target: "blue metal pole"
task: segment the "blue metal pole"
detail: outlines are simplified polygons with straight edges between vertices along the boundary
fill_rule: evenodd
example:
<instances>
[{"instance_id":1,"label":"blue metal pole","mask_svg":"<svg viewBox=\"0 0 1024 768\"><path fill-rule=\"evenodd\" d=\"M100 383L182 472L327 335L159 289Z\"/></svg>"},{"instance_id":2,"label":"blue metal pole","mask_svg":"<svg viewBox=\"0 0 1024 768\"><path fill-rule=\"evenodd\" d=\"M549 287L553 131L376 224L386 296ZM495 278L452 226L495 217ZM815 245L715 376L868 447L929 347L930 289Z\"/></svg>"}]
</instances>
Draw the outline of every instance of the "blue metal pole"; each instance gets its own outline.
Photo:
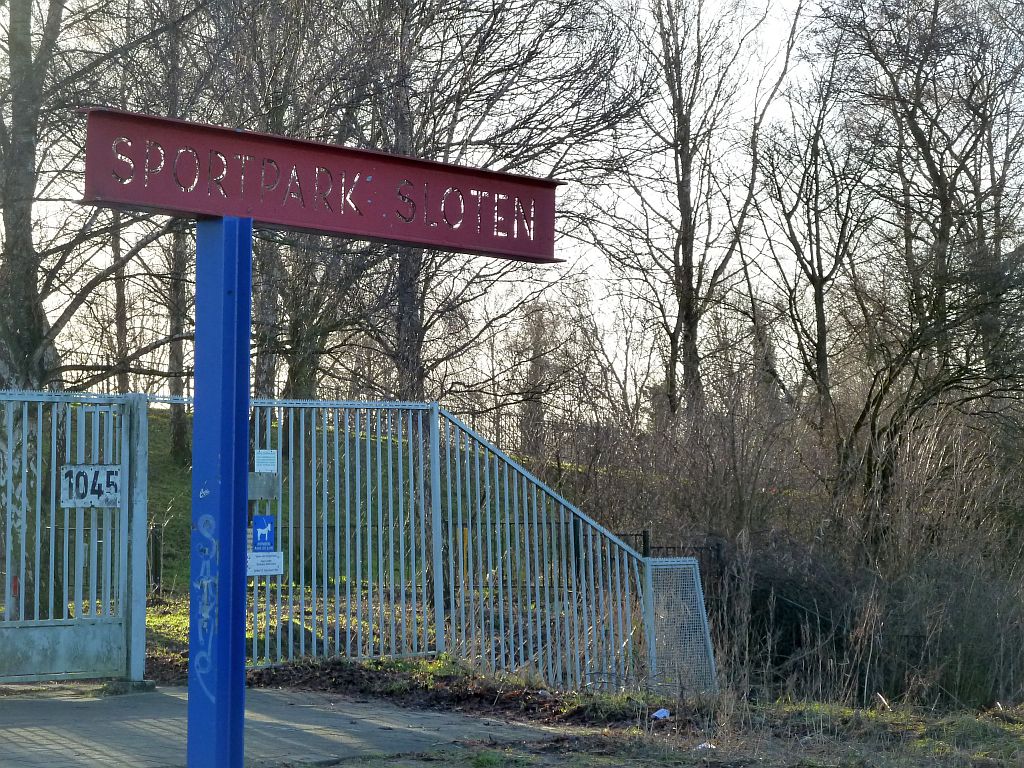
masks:
<instances>
[{"instance_id":1,"label":"blue metal pole","mask_svg":"<svg viewBox=\"0 0 1024 768\"><path fill-rule=\"evenodd\" d=\"M248 422L250 370L252 219L230 218L200 220L197 226L195 368L190 604L190 644L187 758L188 768L240 768L243 764L243 734L245 678L245 560L248 488Z\"/></svg>"}]
</instances>

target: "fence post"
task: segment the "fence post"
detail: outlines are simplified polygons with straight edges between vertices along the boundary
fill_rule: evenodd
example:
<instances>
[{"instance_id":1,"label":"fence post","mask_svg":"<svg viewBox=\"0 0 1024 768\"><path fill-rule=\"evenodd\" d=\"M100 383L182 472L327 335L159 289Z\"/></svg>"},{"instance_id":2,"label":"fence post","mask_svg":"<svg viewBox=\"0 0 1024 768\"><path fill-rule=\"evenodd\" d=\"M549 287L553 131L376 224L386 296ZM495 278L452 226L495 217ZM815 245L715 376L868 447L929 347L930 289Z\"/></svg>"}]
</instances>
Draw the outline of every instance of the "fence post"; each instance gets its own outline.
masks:
<instances>
[{"instance_id":1,"label":"fence post","mask_svg":"<svg viewBox=\"0 0 1024 768\"><path fill-rule=\"evenodd\" d=\"M146 563L148 544L148 399L145 395L135 394L127 397L127 410L130 418L129 429L129 475L125 492L129 494L128 512L129 542L128 604L126 621L128 636L128 676L131 681L141 681L144 677L146 639L145 634L145 618L147 591L147 572Z\"/></svg>"},{"instance_id":2,"label":"fence post","mask_svg":"<svg viewBox=\"0 0 1024 768\"><path fill-rule=\"evenodd\" d=\"M446 627L443 597L444 593L442 553L442 526L440 460L440 414L439 403L435 401L430 404L429 462L430 466L432 550L433 594L436 646L438 653L444 653L446 649Z\"/></svg>"},{"instance_id":3,"label":"fence post","mask_svg":"<svg viewBox=\"0 0 1024 768\"><path fill-rule=\"evenodd\" d=\"M643 612L648 654L648 687L650 687L657 673L657 657L655 644L656 640L654 608L653 579L651 558L644 558L644 583Z\"/></svg>"}]
</instances>

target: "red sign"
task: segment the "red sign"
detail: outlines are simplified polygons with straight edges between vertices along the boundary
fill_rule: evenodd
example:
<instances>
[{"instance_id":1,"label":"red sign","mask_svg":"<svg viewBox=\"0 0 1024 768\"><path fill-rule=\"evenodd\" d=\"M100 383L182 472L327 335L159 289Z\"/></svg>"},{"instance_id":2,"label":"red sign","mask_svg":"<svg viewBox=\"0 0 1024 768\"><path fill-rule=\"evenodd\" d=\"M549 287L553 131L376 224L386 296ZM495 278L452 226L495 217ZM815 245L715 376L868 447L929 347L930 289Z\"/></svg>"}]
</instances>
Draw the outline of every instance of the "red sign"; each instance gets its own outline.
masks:
<instances>
[{"instance_id":1,"label":"red sign","mask_svg":"<svg viewBox=\"0 0 1024 768\"><path fill-rule=\"evenodd\" d=\"M88 110L84 202L177 215L249 217L265 226L351 236L453 251L477 253L538 262L553 262L555 190L559 182L417 160L375 152L103 109Z\"/></svg>"}]
</instances>

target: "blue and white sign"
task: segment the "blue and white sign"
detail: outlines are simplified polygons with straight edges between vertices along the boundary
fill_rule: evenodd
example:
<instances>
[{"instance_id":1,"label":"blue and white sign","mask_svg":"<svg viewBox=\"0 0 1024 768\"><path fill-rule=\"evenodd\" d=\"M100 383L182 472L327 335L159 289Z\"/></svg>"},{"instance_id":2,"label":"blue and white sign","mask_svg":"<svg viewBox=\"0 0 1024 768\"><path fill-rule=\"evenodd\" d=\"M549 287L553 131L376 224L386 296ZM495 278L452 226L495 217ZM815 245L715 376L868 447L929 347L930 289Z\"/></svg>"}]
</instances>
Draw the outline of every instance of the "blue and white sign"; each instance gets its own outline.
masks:
<instances>
[{"instance_id":1,"label":"blue and white sign","mask_svg":"<svg viewBox=\"0 0 1024 768\"><path fill-rule=\"evenodd\" d=\"M252 552L256 553L265 552L271 552L275 551L276 538L275 533L275 518L271 515L254 515L253 520L252 545Z\"/></svg>"}]
</instances>

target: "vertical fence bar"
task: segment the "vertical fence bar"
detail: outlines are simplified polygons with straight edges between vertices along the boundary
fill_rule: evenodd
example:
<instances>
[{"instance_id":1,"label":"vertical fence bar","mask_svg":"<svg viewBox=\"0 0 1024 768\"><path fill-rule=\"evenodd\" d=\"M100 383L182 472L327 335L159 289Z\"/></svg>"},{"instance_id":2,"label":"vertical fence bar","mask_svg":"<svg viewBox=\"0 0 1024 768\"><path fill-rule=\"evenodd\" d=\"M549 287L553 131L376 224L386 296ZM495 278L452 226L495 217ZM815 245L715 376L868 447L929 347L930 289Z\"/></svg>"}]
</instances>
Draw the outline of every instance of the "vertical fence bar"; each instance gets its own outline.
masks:
<instances>
[{"instance_id":1,"label":"vertical fence bar","mask_svg":"<svg viewBox=\"0 0 1024 768\"><path fill-rule=\"evenodd\" d=\"M387 462L388 556L387 562L389 603L388 607L390 654L394 656L400 653L397 643L395 573L395 547L394 498L395 489L394 482L394 456L396 445L394 434L393 414L391 408L387 412L387 435L388 439Z\"/></svg>"},{"instance_id":2,"label":"vertical fence bar","mask_svg":"<svg viewBox=\"0 0 1024 768\"><path fill-rule=\"evenodd\" d=\"M630 553L624 559L624 566L629 623L629 635L630 681L631 685L638 686L642 678L643 663L638 654L643 647L642 631L643 627L643 615L641 598L643 590L638 575L638 565L635 557Z\"/></svg>"},{"instance_id":3,"label":"vertical fence bar","mask_svg":"<svg viewBox=\"0 0 1024 768\"><path fill-rule=\"evenodd\" d=\"M444 439L446 452L445 467L445 483L447 494L447 533L446 540L448 556L448 587L449 591L447 607L448 616L446 625L451 633L451 641L445 636L446 644L444 651L456 645L455 630L455 581L454 542L452 537L456 534L453 525L452 472L452 441L454 428L445 418L444 425ZM440 409L438 409L437 420L441 423Z\"/></svg>"},{"instance_id":4,"label":"vertical fence bar","mask_svg":"<svg viewBox=\"0 0 1024 768\"><path fill-rule=\"evenodd\" d=\"M29 418L28 401L23 401L22 406L21 426L22 430L21 446L21 482L19 498L18 532L19 546L19 563L17 571L19 581L18 600L18 619L25 620L26 572L26 550L27 522L29 514L29 504L28 497L30 453L28 429L29 425ZM95 547L92 551L93 555L91 562L95 573ZM94 599L95 597L94 578L92 583L92 594ZM95 516L91 515L92 523L95 532ZM95 598L91 603L95 608Z\"/></svg>"},{"instance_id":5,"label":"vertical fence bar","mask_svg":"<svg viewBox=\"0 0 1024 768\"><path fill-rule=\"evenodd\" d=\"M338 407L333 407L331 412L333 435L333 460L334 540L334 608L333 612L334 624L334 654L342 655L340 636L340 619L341 615L340 586L341 573L340 566L341 548L340 544L341 526L341 490L340 473L341 459L338 417Z\"/></svg>"},{"instance_id":6,"label":"vertical fence bar","mask_svg":"<svg viewBox=\"0 0 1024 768\"><path fill-rule=\"evenodd\" d=\"M648 685L654 684L658 676L654 614L653 579L651 558L643 558L644 572L643 604L644 612L644 623L648 653Z\"/></svg>"},{"instance_id":7,"label":"vertical fence bar","mask_svg":"<svg viewBox=\"0 0 1024 768\"><path fill-rule=\"evenodd\" d=\"M589 623L592 664L590 671L590 682L592 682L600 667L602 656L600 637L600 631L598 623L598 607L599 595L595 587L595 564L596 556L595 552L593 530L592 526L586 525L586 552L587 558L586 579L590 597L589 604L590 613L588 617Z\"/></svg>"},{"instance_id":8,"label":"vertical fence bar","mask_svg":"<svg viewBox=\"0 0 1024 768\"><path fill-rule=\"evenodd\" d=\"M576 538L576 579L580 594L580 603L581 643L583 647L583 675L581 679L581 686L586 684L592 671L591 660L591 640L590 603L586 571L590 558L590 553L585 543L584 524L580 521L575 521L573 527Z\"/></svg>"},{"instance_id":9,"label":"vertical fence bar","mask_svg":"<svg viewBox=\"0 0 1024 768\"><path fill-rule=\"evenodd\" d=\"M254 665L259 663L259 623L260 619L259 600L259 576L252 576L252 605L251 609L252 623L252 634L251 657ZM260 450L260 411L259 407L254 407L252 413L252 437L254 450ZM258 512L259 502L250 501L247 506L254 506ZM252 524L247 513L247 524L252 531Z\"/></svg>"},{"instance_id":10,"label":"vertical fence bar","mask_svg":"<svg viewBox=\"0 0 1024 768\"><path fill-rule=\"evenodd\" d=\"M417 447L419 443L413 431L413 411L406 411L406 432L409 442L409 453L406 464L406 474L409 481L409 560L410 614L413 620L412 649L415 654L420 646L420 614L419 601L417 597L416 542L416 459Z\"/></svg>"},{"instance_id":11,"label":"vertical fence bar","mask_svg":"<svg viewBox=\"0 0 1024 768\"><path fill-rule=\"evenodd\" d=\"M569 598L569 585L568 562L566 544L564 506L559 501L552 501L558 512L558 518L552 520L553 525L557 524L558 544L556 555L558 559L557 588L559 612L561 616L561 640L559 644L561 660L559 665L560 669L561 681L563 685L572 680L572 658L570 641Z\"/></svg>"},{"instance_id":12,"label":"vertical fence bar","mask_svg":"<svg viewBox=\"0 0 1024 768\"><path fill-rule=\"evenodd\" d=\"M43 404L40 400L36 405L35 428L34 428L36 448L35 471L36 480L35 511L33 566L33 576L32 615L34 620L38 620L40 604L38 589L41 584L41 568L42 508L43 466L42 454L43 446ZM106 588L105 596L109 599L109 576L105 582Z\"/></svg>"},{"instance_id":13,"label":"vertical fence bar","mask_svg":"<svg viewBox=\"0 0 1024 768\"><path fill-rule=\"evenodd\" d=\"M58 488L60 481L57 445L58 435L58 418L59 406L58 402L52 402L49 409L50 417L50 470L51 474L49 516L49 539L47 592L48 606L46 618L51 620L55 618L54 601L56 577L56 523Z\"/></svg>"},{"instance_id":14,"label":"vertical fence bar","mask_svg":"<svg viewBox=\"0 0 1024 768\"><path fill-rule=\"evenodd\" d=\"M517 661L515 637L515 629L516 625L514 611L515 600L514 593L513 548L508 476L511 469L508 464L498 464L499 476L503 481L501 485L502 501L502 522L504 530L504 545L502 551L503 572L506 578L507 618L507 635L506 644L508 656L508 669L517 669Z\"/></svg>"},{"instance_id":15,"label":"vertical fence bar","mask_svg":"<svg viewBox=\"0 0 1024 768\"><path fill-rule=\"evenodd\" d=\"M614 611L614 605L618 596L614 590L612 560L611 554L612 546L609 540L604 541L603 569L605 578L605 588L607 596L607 608L606 617L604 621L608 629L609 656L608 679L612 681L616 679L616 669L618 638L616 630Z\"/></svg>"},{"instance_id":16,"label":"vertical fence bar","mask_svg":"<svg viewBox=\"0 0 1024 768\"><path fill-rule=\"evenodd\" d=\"M442 556L441 491L440 458L440 419L439 404L435 401L430 406L429 421L431 520L432 570L433 580L433 604L435 635L435 647L438 653L446 652L446 638L444 600L444 572Z\"/></svg>"},{"instance_id":17,"label":"vertical fence bar","mask_svg":"<svg viewBox=\"0 0 1024 768\"><path fill-rule=\"evenodd\" d=\"M355 409L353 445L353 451L355 455L355 477L354 490L356 503L355 508L355 549L356 553L355 566L356 621L357 644L355 657L360 658L363 654L362 588L362 511L363 505L360 487L361 471L361 409Z\"/></svg>"},{"instance_id":18,"label":"vertical fence bar","mask_svg":"<svg viewBox=\"0 0 1024 768\"><path fill-rule=\"evenodd\" d=\"M423 410L417 410L417 436L418 456L417 469L419 501L418 507L420 527L419 538L419 548L421 560L421 574L420 584L421 606L422 648L425 653L429 650L428 624L428 587L427 583L429 558L426 537L427 522L425 466L428 462L423 455L429 449L428 445L429 435L424 433L423 420Z\"/></svg>"},{"instance_id":19,"label":"vertical fence bar","mask_svg":"<svg viewBox=\"0 0 1024 768\"><path fill-rule=\"evenodd\" d=\"M564 640L566 659L566 674L570 689L579 689L580 666L577 650L577 616L575 600L576 596L572 585L574 565L572 543L572 511L558 500L563 580L562 586L564 618L563 623Z\"/></svg>"},{"instance_id":20,"label":"vertical fence bar","mask_svg":"<svg viewBox=\"0 0 1024 768\"><path fill-rule=\"evenodd\" d=\"M95 616L97 607L98 553L98 529L97 520L98 508L91 506L88 510L89 520L88 562L89 572L89 608L88 612L91 616ZM99 407L95 407L92 413L91 446L89 462L95 464L103 463L100 448L100 441L102 429L103 413Z\"/></svg>"},{"instance_id":21,"label":"vertical fence bar","mask_svg":"<svg viewBox=\"0 0 1024 768\"><path fill-rule=\"evenodd\" d=\"M299 656L305 656L306 618L307 611L306 600L306 509L306 474L307 470L306 455L306 409L301 407L296 409L299 415L299 498L298 521L299 545L299 619L297 628L293 625L293 632L296 628L299 634Z\"/></svg>"},{"instance_id":22,"label":"vertical fence bar","mask_svg":"<svg viewBox=\"0 0 1024 768\"><path fill-rule=\"evenodd\" d=\"M633 582L630 564L633 558L624 550L620 555L623 562L624 577L623 581L624 587L625 615L628 623L626 641L626 657L628 661L627 672L627 683L635 685L637 681L636 668L636 661L634 657L634 636L636 624L635 608L632 595L633 591L632 586Z\"/></svg>"},{"instance_id":23,"label":"vertical fence bar","mask_svg":"<svg viewBox=\"0 0 1024 768\"><path fill-rule=\"evenodd\" d=\"M483 518L484 514L482 507L485 497L485 492L482 485L480 467L481 446L474 440L472 444L473 456L473 474L475 482L472 494L473 512L476 523L476 544L478 569L475 574L479 588L477 596L477 603L479 607L479 619L478 624L481 660L483 660L485 643L490 647L490 664L493 669L493 638L487 630L488 623L485 617L487 588L485 574L485 556L484 549L488 547L485 541Z\"/></svg>"},{"instance_id":24,"label":"vertical fence bar","mask_svg":"<svg viewBox=\"0 0 1024 768\"><path fill-rule=\"evenodd\" d=\"M623 620L622 583L621 575L620 554L617 547L611 544L609 548L613 551L614 569L614 599L616 612L618 635L615 648L618 678L616 684L620 689L625 684L626 672L624 650L626 643L625 625Z\"/></svg>"},{"instance_id":25,"label":"vertical fence bar","mask_svg":"<svg viewBox=\"0 0 1024 768\"><path fill-rule=\"evenodd\" d=\"M120 449L127 463L127 477L122 479L122 499L121 510L127 509L128 518L120 527L120 560L119 591L125 604L118 608L119 613L127 609L126 623L129 635L128 675L130 680L139 681L144 680L146 649L146 577L149 458L148 399L143 395L133 395L128 398L127 408L129 416L124 426ZM129 497L128 503L123 500L125 496Z\"/></svg>"},{"instance_id":26,"label":"vertical fence bar","mask_svg":"<svg viewBox=\"0 0 1024 768\"><path fill-rule=\"evenodd\" d=\"M4 475L5 501L4 507L5 521L5 531L12 531L14 527L13 473L15 441L14 430L13 401L4 401L4 433L8 435L4 452ZM11 621L13 609L12 603L13 591L12 586L11 569L13 546L13 537L9 534L4 537L5 558L3 563L7 564L4 575L4 621Z\"/></svg>"},{"instance_id":27,"label":"vertical fence bar","mask_svg":"<svg viewBox=\"0 0 1024 768\"><path fill-rule=\"evenodd\" d=\"M310 580L310 607L311 619L310 623L311 655L315 657L317 653L318 605L318 569L316 561L318 549L318 495L317 476L318 454L317 427L317 410L314 406L310 411L309 427L310 461L308 466L310 491L309 544ZM303 637L306 633L306 623L304 610L303 627ZM306 569L304 556L303 561L303 574ZM303 468L307 469L307 465L303 461ZM306 441L304 436L303 445Z\"/></svg>"},{"instance_id":28,"label":"vertical fence bar","mask_svg":"<svg viewBox=\"0 0 1024 768\"><path fill-rule=\"evenodd\" d=\"M73 586L69 584L70 572L70 527L71 523L69 507L62 505L63 519L63 546L62 553L63 557L62 578L62 618L66 620L69 616L69 607ZM64 411L64 461L69 463L72 450L72 434L73 414L70 404L66 404ZM9 503L6 509L11 510L11 506ZM4 605L10 605L8 600Z\"/></svg>"},{"instance_id":29,"label":"vertical fence bar","mask_svg":"<svg viewBox=\"0 0 1024 768\"><path fill-rule=\"evenodd\" d=\"M284 448L284 439L283 426L285 419L285 408L281 406L276 409L272 407L269 412L277 414L277 432L276 448L278 452L277 480L276 521L277 551L283 551L284 530L283 525L283 498L284 466L281 458ZM276 642L276 649L275 661L281 662L282 658L282 609L283 605L282 590L283 573L276 578L275 638ZM291 483L289 477L289 488Z\"/></svg>"},{"instance_id":30,"label":"vertical fence bar","mask_svg":"<svg viewBox=\"0 0 1024 768\"><path fill-rule=\"evenodd\" d=\"M497 663L492 663L492 668L498 670L505 669L505 589L502 585L502 514L498 502L499 498L498 487L498 458L489 452L484 455L486 459L487 485L487 571L490 599L490 632L495 633L495 592L498 592L498 640ZM495 561L490 560L490 545L494 541ZM495 511L494 525L490 516L490 511L493 507ZM494 483L492 483L492 464L494 468Z\"/></svg>"},{"instance_id":31,"label":"vertical fence bar","mask_svg":"<svg viewBox=\"0 0 1024 768\"><path fill-rule=\"evenodd\" d=\"M467 598L469 593L467 544L463 522L463 490L462 469L463 457L462 446L466 437L459 429L454 432L455 444L456 500L456 520L458 545L459 625L459 637L461 650L468 655L467 636ZM470 615L473 610L470 606Z\"/></svg>"},{"instance_id":32,"label":"vertical fence bar","mask_svg":"<svg viewBox=\"0 0 1024 768\"><path fill-rule=\"evenodd\" d=\"M384 464L381 459L383 446L381 444L383 440L381 429L381 425L384 415L383 411L377 409L376 414L377 452L377 511L377 623L380 640L380 654L384 656L384 637L386 633L384 626Z\"/></svg>"},{"instance_id":33,"label":"vertical fence bar","mask_svg":"<svg viewBox=\"0 0 1024 768\"><path fill-rule=\"evenodd\" d=\"M271 594L275 583L279 586L281 576L268 576L264 583L264 620L265 624L263 658L266 663L271 663L271 647L270 643L272 631L271 626L272 611L271 606ZM272 422L273 408L265 405L263 409L264 437L264 448L269 450L272 446ZM280 551L280 542L281 532L278 518L275 522L275 550ZM267 500L264 506L264 514L272 515L274 502ZM278 461L275 468L276 483L280 484L281 480L280 462ZM278 492L277 498L279 503L280 496Z\"/></svg>"},{"instance_id":34,"label":"vertical fence bar","mask_svg":"<svg viewBox=\"0 0 1024 768\"><path fill-rule=\"evenodd\" d=\"M611 674L613 647L614 641L611 623L609 619L610 613L611 596L609 592L607 566L607 548L603 537L597 536L597 543L596 578L599 584L599 623L601 630L601 640L603 647L602 662L603 666L602 673L601 687L606 689L608 680Z\"/></svg>"},{"instance_id":35,"label":"vertical fence bar","mask_svg":"<svg viewBox=\"0 0 1024 768\"><path fill-rule=\"evenodd\" d=\"M288 659L292 660L294 656L295 624L294 612L295 608L295 597L294 593L295 575L294 571L296 532L295 509L296 482L295 437L295 408L286 406L283 412L287 414L288 430L288 464L289 468L288 477L289 482L288 503L288 566L287 570L288 610L287 635ZM301 518L298 526L301 528Z\"/></svg>"},{"instance_id":36,"label":"vertical fence bar","mask_svg":"<svg viewBox=\"0 0 1024 768\"><path fill-rule=\"evenodd\" d=\"M399 410L397 421L397 442L398 448L397 475L399 553L399 590L400 612L401 646L404 653L412 649L408 637L408 629L409 617L407 611L407 576L405 498L406 491L405 484L405 455L411 448L411 435L406 435L404 428L404 413ZM410 500L409 510L412 515L412 505Z\"/></svg>"},{"instance_id":37,"label":"vertical fence bar","mask_svg":"<svg viewBox=\"0 0 1024 768\"><path fill-rule=\"evenodd\" d=\"M345 544L346 604L345 614L346 624L346 646L345 657L352 657L352 634L351 630L352 618L352 537L351 508L350 457L349 449L350 441L350 411L346 408L344 418L345 440L344 452L345 474Z\"/></svg>"},{"instance_id":38,"label":"vertical fence bar","mask_svg":"<svg viewBox=\"0 0 1024 768\"><path fill-rule=\"evenodd\" d=\"M75 545L74 598L74 618L79 619L84 615L85 601L83 590L86 564L85 560L86 554L84 548L84 512L82 507L75 506ZM77 410L76 458L79 465L86 462L86 411L83 406Z\"/></svg>"},{"instance_id":39,"label":"vertical fence bar","mask_svg":"<svg viewBox=\"0 0 1024 768\"><path fill-rule=\"evenodd\" d=\"M522 540L525 527L520 522L520 506L519 502L520 492L519 474L515 470L512 474L511 498L514 534L514 556L516 587L515 597L516 611L517 651L520 665L524 665L530 658L529 650L525 639L529 637L529 628L524 634L524 625L527 621L523 614L524 608L524 589L526 577L522 555L524 549ZM527 607L526 617L530 616Z\"/></svg>"},{"instance_id":40,"label":"vertical fence bar","mask_svg":"<svg viewBox=\"0 0 1024 768\"><path fill-rule=\"evenodd\" d=\"M103 545L102 554L101 614L110 615L111 611L111 578L115 570L111 561L113 550L111 539L112 528L111 523L111 508L104 507L102 511L102 521L103 525L102 538ZM120 457L114 456L116 430L120 428L125 418L123 404L119 404L116 411L112 412L109 428L105 436L103 465L121 464Z\"/></svg>"},{"instance_id":41,"label":"vertical fence bar","mask_svg":"<svg viewBox=\"0 0 1024 768\"><path fill-rule=\"evenodd\" d=\"M564 561L561 555L561 529L555 513L559 503L549 496L545 494L545 504L548 510L546 516L550 533L551 564L552 576L552 597L554 609L553 620L556 639L555 643L556 651L556 679L558 687L564 687L566 682L565 677L567 669L566 649L567 637L565 620L564 587L565 583L562 569Z\"/></svg>"},{"instance_id":42,"label":"vertical fence bar","mask_svg":"<svg viewBox=\"0 0 1024 768\"><path fill-rule=\"evenodd\" d=\"M328 409L322 407L321 444L321 519L322 523L321 538L321 596L322 600L321 615L321 652L324 657L329 656L330 633L329 628L329 522L330 518L328 503L329 479L328 468L329 464L328 459L329 455L328 432L329 418Z\"/></svg>"},{"instance_id":43,"label":"vertical fence bar","mask_svg":"<svg viewBox=\"0 0 1024 768\"><path fill-rule=\"evenodd\" d=\"M547 624L549 613L546 591L548 582L546 572L547 555L544 548L545 543L543 509L539 499L543 499L543 493L530 477L523 477L524 507L532 552L530 581L533 589L533 619L534 629L533 646L536 670L550 686L553 682L553 669L550 662L549 651L549 628Z\"/></svg>"},{"instance_id":44,"label":"vertical fence bar","mask_svg":"<svg viewBox=\"0 0 1024 768\"><path fill-rule=\"evenodd\" d=\"M460 532L460 536L465 545L466 554L465 569L467 584L467 611L465 620L467 639L467 655L471 655L471 648L477 648L476 653L482 657L482 647L478 629L476 607L478 600L476 589L476 570L474 544L476 537L472 535L477 518L474 498L471 447L471 438L467 435L463 435L463 449L465 465L465 477L466 505L465 526Z\"/></svg>"},{"instance_id":45,"label":"vertical fence bar","mask_svg":"<svg viewBox=\"0 0 1024 768\"><path fill-rule=\"evenodd\" d=\"M576 534L577 524L574 513L569 509L567 522L568 526L568 538L570 581L572 594L571 606L573 642L572 653L574 664L574 684L578 688L583 686L583 672L586 668L585 664L581 666L581 653L586 653L585 643L581 643L581 622L582 624L579 576L580 560Z\"/></svg>"},{"instance_id":46,"label":"vertical fence bar","mask_svg":"<svg viewBox=\"0 0 1024 768\"><path fill-rule=\"evenodd\" d=\"M365 491L366 513L365 517L366 533L366 599L369 645L369 655L373 656L375 652L376 641L374 620L375 616L373 574L373 519L374 509L373 505L372 462L372 442L371 410L367 409L365 416Z\"/></svg>"}]
</instances>

